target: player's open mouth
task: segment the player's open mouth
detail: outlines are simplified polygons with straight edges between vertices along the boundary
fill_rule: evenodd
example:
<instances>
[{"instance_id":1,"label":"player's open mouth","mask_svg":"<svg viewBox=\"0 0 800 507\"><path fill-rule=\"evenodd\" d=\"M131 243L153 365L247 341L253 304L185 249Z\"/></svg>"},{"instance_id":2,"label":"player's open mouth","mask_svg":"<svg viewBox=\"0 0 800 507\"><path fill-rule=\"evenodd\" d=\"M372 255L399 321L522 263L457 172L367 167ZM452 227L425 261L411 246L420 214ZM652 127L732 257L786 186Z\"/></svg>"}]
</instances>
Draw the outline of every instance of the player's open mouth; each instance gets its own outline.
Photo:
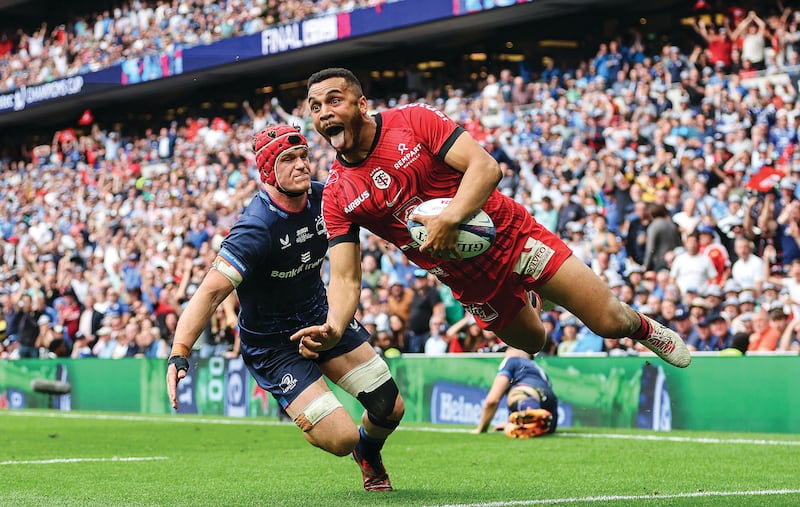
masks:
<instances>
[{"instance_id":1,"label":"player's open mouth","mask_svg":"<svg viewBox=\"0 0 800 507\"><path fill-rule=\"evenodd\" d=\"M344 146L345 140L345 129L340 125L335 125L337 126L332 126L325 129L325 133L329 141L333 148L337 150L341 150Z\"/></svg>"},{"instance_id":2,"label":"player's open mouth","mask_svg":"<svg viewBox=\"0 0 800 507\"><path fill-rule=\"evenodd\" d=\"M331 137L332 137L344 131L344 127L339 125L334 125L336 126L332 126L326 127L325 132L326 136Z\"/></svg>"}]
</instances>

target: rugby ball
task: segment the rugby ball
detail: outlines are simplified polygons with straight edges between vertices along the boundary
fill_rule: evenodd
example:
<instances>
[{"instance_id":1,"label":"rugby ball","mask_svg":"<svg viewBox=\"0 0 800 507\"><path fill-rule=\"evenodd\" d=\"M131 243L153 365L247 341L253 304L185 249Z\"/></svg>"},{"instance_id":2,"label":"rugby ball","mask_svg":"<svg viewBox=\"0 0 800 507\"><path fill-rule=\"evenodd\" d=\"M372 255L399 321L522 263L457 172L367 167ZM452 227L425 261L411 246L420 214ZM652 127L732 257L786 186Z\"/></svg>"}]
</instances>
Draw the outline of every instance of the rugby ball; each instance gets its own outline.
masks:
<instances>
[{"instance_id":1,"label":"rugby ball","mask_svg":"<svg viewBox=\"0 0 800 507\"><path fill-rule=\"evenodd\" d=\"M457 245L462 258L466 259L478 256L488 250L496 237L496 230L493 221L486 212L481 209L458 226L459 230ZM412 214L423 216L436 216L442 212L450 202L452 198L437 198L423 202L413 210ZM423 224L414 220L408 220L407 227L413 240L420 244L424 243L427 238L427 230Z\"/></svg>"}]
</instances>

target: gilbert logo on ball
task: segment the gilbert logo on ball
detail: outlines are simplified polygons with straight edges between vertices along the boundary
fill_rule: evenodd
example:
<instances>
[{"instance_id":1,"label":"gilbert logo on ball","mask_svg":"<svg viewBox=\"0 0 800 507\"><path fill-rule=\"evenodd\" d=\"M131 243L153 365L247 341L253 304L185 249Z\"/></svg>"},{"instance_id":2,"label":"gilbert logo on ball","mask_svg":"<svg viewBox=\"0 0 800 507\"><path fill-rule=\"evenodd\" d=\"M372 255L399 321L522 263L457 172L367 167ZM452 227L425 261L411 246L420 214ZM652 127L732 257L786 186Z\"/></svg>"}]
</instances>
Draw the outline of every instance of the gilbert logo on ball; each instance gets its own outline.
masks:
<instances>
[{"instance_id":1,"label":"gilbert logo on ball","mask_svg":"<svg viewBox=\"0 0 800 507\"><path fill-rule=\"evenodd\" d=\"M480 255L489 249L496 236L496 230L493 222L487 213L481 209L458 225L459 232L457 240L457 246L463 259L470 258ZM412 213L421 216L436 216L442 212L450 202L452 198L436 198L424 202L415 208ZM427 231L423 223L413 220L408 220L407 227L413 240L420 244L424 243L427 238Z\"/></svg>"}]
</instances>

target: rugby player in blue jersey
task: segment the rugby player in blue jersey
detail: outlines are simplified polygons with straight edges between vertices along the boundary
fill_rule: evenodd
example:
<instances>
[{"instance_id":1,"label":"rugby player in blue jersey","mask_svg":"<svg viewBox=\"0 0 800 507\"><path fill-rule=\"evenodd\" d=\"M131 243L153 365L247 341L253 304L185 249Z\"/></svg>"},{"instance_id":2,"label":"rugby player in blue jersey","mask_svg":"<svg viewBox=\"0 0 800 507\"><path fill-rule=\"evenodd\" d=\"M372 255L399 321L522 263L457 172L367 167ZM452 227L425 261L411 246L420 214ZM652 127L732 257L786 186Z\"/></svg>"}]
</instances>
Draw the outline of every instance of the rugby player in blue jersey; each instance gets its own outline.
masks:
<instances>
[{"instance_id":1,"label":"rugby player in blue jersey","mask_svg":"<svg viewBox=\"0 0 800 507\"><path fill-rule=\"evenodd\" d=\"M498 372L486 398L478 424L472 433L482 433L487 431L503 396L507 396L507 403L509 410L509 422L501 427L508 437L515 438L528 438L552 433L556 430L558 401L546 373L532 359L531 355L519 349L509 347L505 353L505 357L498 368Z\"/></svg>"},{"instance_id":2,"label":"rugby player in blue jersey","mask_svg":"<svg viewBox=\"0 0 800 507\"><path fill-rule=\"evenodd\" d=\"M303 345L290 341L289 336L305 326L324 323L328 312L327 296L320 273L328 245L321 208L322 184L311 181L308 142L296 128L285 125L265 127L255 135L253 145L262 186L223 241L216 259L178 321L167 369L167 391L173 407L178 409L177 384L188 372L190 351L217 307L235 289L240 303L239 326L242 358L257 383L271 394L300 428L310 444L339 456L352 454L362 470L364 488L368 491L389 491L393 488L383 465L380 451L386 439L398 425L404 412L404 404L388 368L368 342L369 334L356 320L352 321L336 346L307 359L302 354ZM358 399L365 409L359 429L329 388L323 375Z\"/></svg>"}]
</instances>

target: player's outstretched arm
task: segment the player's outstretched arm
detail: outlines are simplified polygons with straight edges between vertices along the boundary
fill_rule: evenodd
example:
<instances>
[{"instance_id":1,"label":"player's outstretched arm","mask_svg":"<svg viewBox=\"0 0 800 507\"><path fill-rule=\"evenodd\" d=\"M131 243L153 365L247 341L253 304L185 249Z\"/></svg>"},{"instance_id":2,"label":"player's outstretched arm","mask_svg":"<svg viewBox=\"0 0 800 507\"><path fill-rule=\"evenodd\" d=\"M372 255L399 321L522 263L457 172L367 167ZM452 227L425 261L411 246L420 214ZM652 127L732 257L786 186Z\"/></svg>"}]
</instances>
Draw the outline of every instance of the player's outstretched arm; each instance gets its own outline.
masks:
<instances>
[{"instance_id":1,"label":"player's outstretched arm","mask_svg":"<svg viewBox=\"0 0 800 507\"><path fill-rule=\"evenodd\" d=\"M189 364L188 360L192 347L208 323L219 304L221 304L233 290L233 285L230 280L216 270L212 268L206 275L198 289L189 301L178 321L169 360L166 378L167 392L173 408L178 409L177 392L178 382L186 376Z\"/></svg>"},{"instance_id":2,"label":"player's outstretched arm","mask_svg":"<svg viewBox=\"0 0 800 507\"><path fill-rule=\"evenodd\" d=\"M359 300L361 288L360 244L351 242L343 242L335 245L329 250L330 268L330 280L328 288L328 300L329 308L326 324L310 326L298 331L291 336L291 340L299 342L299 351L305 358L318 358L318 352L330 349L337 344L347 327L353 319Z\"/></svg>"},{"instance_id":3,"label":"player's outstretched arm","mask_svg":"<svg viewBox=\"0 0 800 507\"><path fill-rule=\"evenodd\" d=\"M476 434L486 432L496 412L500 402L510 385L509 379L505 375L501 374L496 376L492 386L485 400L478 426L471 432Z\"/></svg>"}]
</instances>

